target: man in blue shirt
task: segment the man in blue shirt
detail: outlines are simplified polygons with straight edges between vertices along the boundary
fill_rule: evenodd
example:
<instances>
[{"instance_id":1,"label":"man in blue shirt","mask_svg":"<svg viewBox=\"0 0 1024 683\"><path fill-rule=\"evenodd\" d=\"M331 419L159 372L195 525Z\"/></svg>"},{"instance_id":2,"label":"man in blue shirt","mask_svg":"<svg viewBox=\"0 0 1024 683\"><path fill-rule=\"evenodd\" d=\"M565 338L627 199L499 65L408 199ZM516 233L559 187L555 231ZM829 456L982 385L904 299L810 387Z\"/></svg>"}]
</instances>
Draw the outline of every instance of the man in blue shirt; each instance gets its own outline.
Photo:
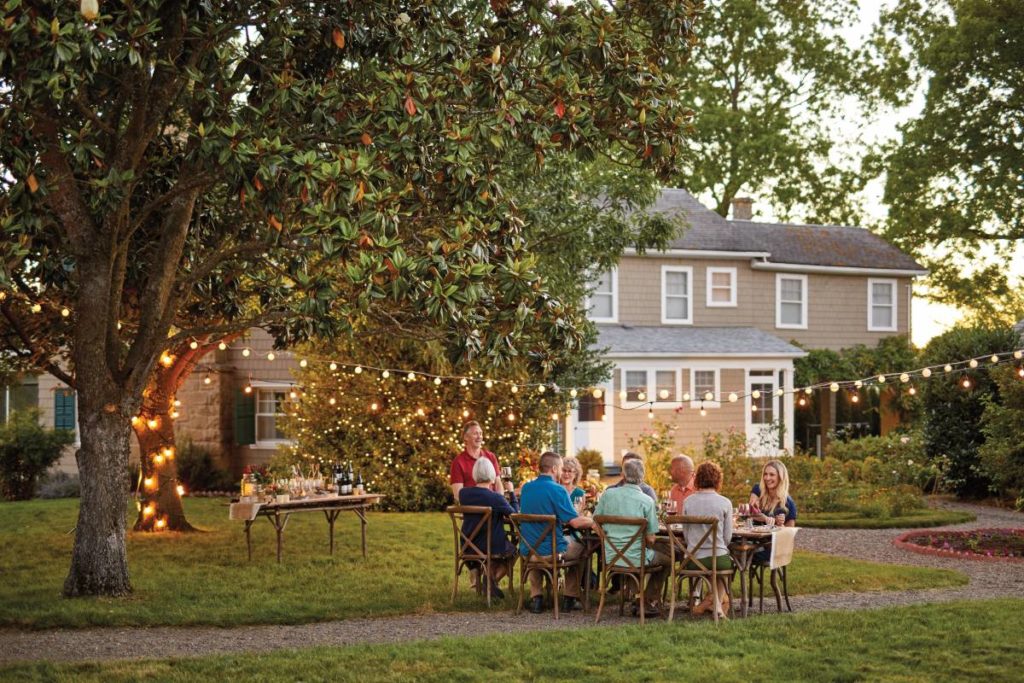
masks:
<instances>
[{"instance_id":1,"label":"man in blue shirt","mask_svg":"<svg viewBox=\"0 0 1024 683\"><path fill-rule=\"evenodd\" d=\"M590 518L578 515L564 487L559 484L562 460L560 456L551 452L544 452L539 461L539 477L523 486L520 499L520 511L525 514L554 515L556 519L555 538L556 550L566 562L580 558L585 549L582 544L564 535L561 530L564 525L576 529L590 528L594 524ZM524 557L529 551L526 542L541 552L552 547L550 533L541 539L544 524L531 523L521 525L522 540L520 544L520 552ZM579 565L566 569L565 586L562 610L567 611L583 608L578 599L580 586ZM531 595L529 610L535 614L543 612L543 574L532 570L529 575Z\"/></svg>"}]
</instances>

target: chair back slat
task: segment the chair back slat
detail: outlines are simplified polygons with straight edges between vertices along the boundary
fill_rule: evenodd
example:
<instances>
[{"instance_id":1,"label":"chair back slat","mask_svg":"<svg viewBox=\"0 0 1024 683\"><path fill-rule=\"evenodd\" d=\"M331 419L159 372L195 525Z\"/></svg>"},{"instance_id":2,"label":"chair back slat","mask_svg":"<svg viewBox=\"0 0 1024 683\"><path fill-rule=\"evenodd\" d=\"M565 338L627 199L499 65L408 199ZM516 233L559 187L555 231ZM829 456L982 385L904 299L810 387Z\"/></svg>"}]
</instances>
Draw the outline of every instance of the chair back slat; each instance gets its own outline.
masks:
<instances>
[{"instance_id":1,"label":"chair back slat","mask_svg":"<svg viewBox=\"0 0 1024 683\"><path fill-rule=\"evenodd\" d=\"M641 568L628 557L629 550L639 541L640 549L641 564L646 564L646 553L647 545L646 541L647 519L640 517L598 515L593 518L605 557L605 561L608 566L617 566L637 571ZM635 527L634 533L623 543L617 543L608 536L606 526L614 526ZM618 561L622 559L622 565ZM609 554L614 554L610 558Z\"/></svg>"},{"instance_id":2,"label":"chair back slat","mask_svg":"<svg viewBox=\"0 0 1024 683\"><path fill-rule=\"evenodd\" d=\"M678 562L684 567L690 563L697 565L699 571L704 572L711 571L707 563L714 564L717 553L718 524L720 520L716 517L706 516L669 515L665 520L670 540L670 558L673 565ZM685 537L686 526L703 525L707 527L695 541ZM710 558L696 558L695 553L711 538L712 554Z\"/></svg>"},{"instance_id":3,"label":"chair back slat","mask_svg":"<svg viewBox=\"0 0 1024 683\"><path fill-rule=\"evenodd\" d=\"M481 559L491 555L490 519L491 521L492 508L485 506L465 506L453 505L446 509L451 519L455 534L456 556L461 559ZM465 518L479 516L478 520L468 535L464 532L463 525ZM481 548L478 540L480 533L486 528L485 547Z\"/></svg>"},{"instance_id":4,"label":"chair back slat","mask_svg":"<svg viewBox=\"0 0 1024 683\"><path fill-rule=\"evenodd\" d=\"M553 556L557 561L557 538L555 534L557 522L556 516L519 513L510 515L515 530L521 541L527 548L526 559ZM535 543L531 543L523 533L522 527L526 524L541 524L543 527L540 535ZM550 551L544 552L543 546L546 539L550 539Z\"/></svg>"}]
</instances>

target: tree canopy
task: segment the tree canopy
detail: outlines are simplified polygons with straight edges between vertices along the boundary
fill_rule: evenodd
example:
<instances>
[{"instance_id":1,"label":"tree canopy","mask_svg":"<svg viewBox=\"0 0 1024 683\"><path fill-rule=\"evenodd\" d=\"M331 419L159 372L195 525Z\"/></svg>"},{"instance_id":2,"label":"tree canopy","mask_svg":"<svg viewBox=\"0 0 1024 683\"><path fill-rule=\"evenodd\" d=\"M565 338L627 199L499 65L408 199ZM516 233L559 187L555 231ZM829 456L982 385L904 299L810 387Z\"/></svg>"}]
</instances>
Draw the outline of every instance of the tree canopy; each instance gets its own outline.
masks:
<instances>
[{"instance_id":1,"label":"tree canopy","mask_svg":"<svg viewBox=\"0 0 1024 683\"><path fill-rule=\"evenodd\" d=\"M856 218L849 198L861 181L852 169L839 166L829 156L836 148L836 129L828 125L841 111L843 96L857 93L861 87L856 75L857 56L846 44L838 30L852 22L857 4L855 0L830 0L823 2L780 0L728 0L708 5L699 23L700 40L679 75L691 85L687 98L696 112L686 154L681 157L677 182L693 193L711 193L715 211L726 216L732 199L743 192L763 196L781 218L799 212L808 219L824 222L853 222Z\"/></svg>"},{"instance_id":2,"label":"tree canopy","mask_svg":"<svg viewBox=\"0 0 1024 683\"><path fill-rule=\"evenodd\" d=\"M892 102L905 103L918 91L914 84L923 84L924 105L920 113L900 127L900 137L885 157L886 182L884 202L890 207L886 234L899 245L919 255L932 273L930 281L935 299L975 307L981 301L1009 293L1008 266L1024 236L1024 40L1024 3L1020 0L947 0L938 4L904 0L883 15L874 43L886 62L882 87Z\"/></svg>"},{"instance_id":3,"label":"tree canopy","mask_svg":"<svg viewBox=\"0 0 1024 683\"><path fill-rule=\"evenodd\" d=\"M349 333L369 341L381 332L455 341L451 357L518 355L516 337L529 319L542 326L553 351L580 345L562 304L548 295L525 248L521 219L497 180L512 148L541 161L558 152L590 158L615 145L629 152L629 161L665 173L680 153L686 117L673 72L692 44L695 7L688 2L557 5L500 0L408 5L387 2L225 3L149 1L104 5L104 15L83 17L73 5L14 1L6 5L0 42L0 208L3 342L23 359L63 379L79 390L83 497L67 594L130 591L123 545L123 508L129 418L137 413L154 364L174 344L209 341L256 324L272 329L280 343Z\"/></svg>"}]
</instances>

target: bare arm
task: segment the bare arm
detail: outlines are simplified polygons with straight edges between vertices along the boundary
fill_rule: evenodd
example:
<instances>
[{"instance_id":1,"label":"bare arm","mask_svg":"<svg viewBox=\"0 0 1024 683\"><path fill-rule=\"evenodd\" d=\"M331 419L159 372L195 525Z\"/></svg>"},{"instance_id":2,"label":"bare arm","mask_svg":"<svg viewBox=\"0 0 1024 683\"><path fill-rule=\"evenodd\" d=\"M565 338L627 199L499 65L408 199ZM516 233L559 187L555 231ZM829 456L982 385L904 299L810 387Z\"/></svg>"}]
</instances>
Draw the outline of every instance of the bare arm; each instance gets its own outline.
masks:
<instances>
[{"instance_id":1,"label":"bare arm","mask_svg":"<svg viewBox=\"0 0 1024 683\"><path fill-rule=\"evenodd\" d=\"M583 516L579 516L571 520L570 520L568 525L573 529L590 528L593 526L593 519L588 517Z\"/></svg>"},{"instance_id":2,"label":"bare arm","mask_svg":"<svg viewBox=\"0 0 1024 683\"><path fill-rule=\"evenodd\" d=\"M458 503L459 499L459 491L465 486L461 483L452 483L451 487L455 501Z\"/></svg>"}]
</instances>

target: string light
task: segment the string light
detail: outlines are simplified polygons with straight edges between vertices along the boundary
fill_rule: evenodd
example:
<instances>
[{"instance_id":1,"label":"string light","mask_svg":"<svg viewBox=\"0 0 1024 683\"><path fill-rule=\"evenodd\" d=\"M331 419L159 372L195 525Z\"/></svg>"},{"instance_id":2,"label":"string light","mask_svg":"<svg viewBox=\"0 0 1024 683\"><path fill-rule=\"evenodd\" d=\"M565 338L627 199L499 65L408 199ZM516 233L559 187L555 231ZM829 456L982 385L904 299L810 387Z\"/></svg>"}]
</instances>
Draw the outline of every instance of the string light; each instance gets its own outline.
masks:
<instances>
[{"instance_id":1,"label":"string light","mask_svg":"<svg viewBox=\"0 0 1024 683\"><path fill-rule=\"evenodd\" d=\"M250 349L245 347L242 351L242 356L245 357L249 357L251 353Z\"/></svg>"},{"instance_id":2,"label":"string light","mask_svg":"<svg viewBox=\"0 0 1024 683\"><path fill-rule=\"evenodd\" d=\"M729 402L736 402L738 399L738 395L734 392L733 392L728 395L728 398Z\"/></svg>"},{"instance_id":3,"label":"string light","mask_svg":"<svg viewBox=\"0 0 1024 683\"><path fill-rule=\"evenodd\" d=\"M900 381L904 383L906 383L910 381L910 377L908 373L902 373L900 376Z\"/></svg>"},{"instance_id":4,"label":"string light","mask_svg":"<svg viewBox=\"0 0 1024 683\"><path fill-rule=\"evenodd\" d=\"M165 352L160 356L159 362L166 367L170 367L174 361L174 357Z\"/></svg>"},{"instance_id":5,"label":"string light","mask_svg":"<svg viewBox=\"0 0 1024 683\"><path fill-rule=\"evenodd\" d=\"M1015 350L1013 353L1013 358L1019 360L1023 357L1024 357L1024 351L1019 350Z\"/></svg>"},{"instance_id":6,"label":"string light","mask_svg":"<svg viewBox=\"0 0 1024 683\"><path fill-rule=\"evenodd\" d=\"M71 313L69 309L65 307L66 308L62 308L61 312L61 316L66 318L70 316L70 312Z\"/></svg>"},{"instance_id":7,"label":"string light","mask_svg":"<svg viewBox=\"0 0 1024 683\"><path fill-rule=\"evenodd\" d=\"M165 528L167 523L166 518L160 517L162 518L157 519L155 523L155 525L157 529L161 529Z\"/></svg>"},{"instance_id":8,"label":"string light","mask_svg":"<svg viewBox=\"0 0 1024 683\"><path fill-rule=\"evenodd\" d=\"M179 497L184 496L185 492L184 486L180 484L176 486L176 490Z\"/></svg>"},{"instance_id":9,"label":"string light","mask_svg":"<svg viewBox=\"0 0 1024 683\"><path fill-rule=\"evenodd\" d=\"M944 371L949 374L952 370L953 369L951 365L950 364L946 364L944 367Z\"/></svg>"},{"instance_id":10,"label":"string light","mask_svg":"<svg viewBox=\"0 0 1024 683\"><path fill-rule=\"evenodd\" d=\"M204 378L204 384L208 385L212 383L211 375L207 374L206 374Z\"/></svg>"},{"instance_id":11,"label":"string light","mask_svg":"<svg viewBox=\"0 0 1024 683\"><path fill-rule=\"evenodd\" d=\"M156 430L159 426L159 422L158 418L153 417L147 421L147 425L150 430Z\"/></svg>"},{"instance_id":12,"label":"string light","mask_svg":"<svg viewBox=\"0 0 1024 683\"><path fill-rule=\"evenodd\" d=\"M357 375L362 374L363 370L364 369L360 366L356 366L353 372Z\"/></svg>"},{"instance_id":13,"label":"string light","mask_svg":"<svg viewBox=\"0 0 1024 683\"><path fill-rule=\"evenodd\" d=\"M226 343L222 341L218 344L218 349L221 351L226 351L227 347Z\"/></svg>"},{"instance_id":14,"label":"string light","mask_svg":"<svg viewBox=\"0 0 1024 683\"><path fill-rule=\"evenodd\" d=\"M329 370L333 372L337 370L338 368L338 364L333 362L329 364Z\"/></svg>"},{"instance_id":15,"label":"string light","mask_svg":"<svg viewBox=\"0 0 1024 683\"><path fill-rule=\"evenodd\" d=\"M886 381L886 377L884 374L880 374L877 378L878 382L881 383L885 383Z\"/></svg>"},{"instance_id":16,"label":"string light","mask_svg":"<svg viewBox=\"0 0 1024 683\"><path fill-rule=\"evenodd\" d=\"M927 378L931 377L933 371L929 368L924 368L921 373L923 378Z\"/></svg>"},{"instance_id":17,"label":"string light","mask_svg":"<svg viewBox=\"0 0 1024 683\"><path fill-rule=\"evenodd\" d=\"M387 369L382 371L381 375L383 379L387 379L390 377L390 373Z\"/></svg>"},{"instance_id":18,"label":"string light","mask_svg":"<svg viewBox=\"0 0 1024 683\"><path fill-rule=\"evenodd\" d=\"M435 377L433 383L437 386L441 385L442 381L440 377Z\"/></svg>"},{"instance_id":19,"label":"string light","mask_svg":"<svg viewBox=\"0 0 1024 683\"><path fill-rule=\"evenodd\" d=\"M416 380L416 376L414 372L409 372L407 376L407 381L412 382Z\"/></svg>"},{"instance_id":20,"label":"string light","mask_svg":"<svg viewBox=\"0 0 1024 683\"><path fill-rule=\"evenodd\" d=\"M965 377L962 381L961 383L963 387L963 388L968 389L971 387L971 382L969 378Z\"/></svg>"},{"instance_id":21,"label":"string light","mask_svg":"<svg viewBox=\"0 0 1024 683\"><path fill-rule=\"evenodd\" d=\"M978 367L978 362L977 360L972 358L968 363L969 367L973 369Z\"/></svg>"},{"instance_id":22,"label":"string light","mask_svg":"<svg viewBox=\"0 0 1024 683\"><path fill-rule=\"evenodd\" d=\"M462 387L466 387L468 386L468 382L467 378L463 377L460 381L460 386Z\"/></svg>"},{"instance_id":23,"label":"string light","mask_svg":"<svg viewBox=\"0 0 1024 683\"><path fill-rule=\"evenodd\" d=\"M190 348L194 350L198 348L199 345L197 341L193 340L192 340L189 345Z\"/></svg>"},{"instance_id":24,"label":"string light","mask_svg":"<svg viewBox=\"0 0 1024 683\"><path fill-rule=\"evenodd\" d=\"M834 393L838 392L840 387L838 383L834 382L830 384L830 391Z\"/></svg>"},{"instance_id":25,"label":"string light","mask_svg":"<svg viewBox=\"0 0 1024 683\"><path fill-rule=\"evenodd\" d=\"M269 352L266 356L267 360L271 362L275 360L276 356L273 352Z\"/></svg>"},{"instance_id":26,"label":"string light","mask_svg":"<svg viewBox=\"0 0 1024 683\"><path fill-rule=\"evenodd\" d=\"M653 419L654 417L654 413L652 409L649 409L648 412L648 419Z\"/></svg>"},{"instance_id":27,"label":"string light","mask_svg":"<svg viewBox=\"0 0 1024 683\"><path fill-rule=\"evenodd\" d=\"M251 385L247 384L244 388L244 393L248 394L252 394L253 388Z\"/></svg>"},{"instance_id":28,"label":"string light","mask_svg":"<svg viewBox=\"0 0 1024 683\"><path fill-rule=\"evenodd\" d=\"M756 400L761 398L761 393L759 390L755 390L751 392L751 397Z\"/></svg>"},{"instance_id":29,"label":"string light","mask_svg":"<svg viewBox=\"0 0 1024 683\"><path fill-rule=\"evenodd\" d=\"M990 361L994 364L999 362L999 358L998 355L994 354L990 357Z\"/></svg>"},{"instance_id":30,"label":"string light","mask_svg":"<svg viewBox=\"0 0 1024 683\"><path fill-rule=\"evenodd\" d=\"M299 362L299 366L302 368L306 368L308 365L308 361L305 359L301 359Z\"/></svg>"},{"instance_id":31,"label":"string light","mask_svg":"<svg viewBox=\"0 0 1024 683\"><path fill-rule=\"evenodd\" d=\"M514 394L518 393L519 389L518 385L514 384L510 387L510 392Z\"/></svg>"},{"instance_id":32,"label":"string light","mask_svg":"<svg viewBox=\"0 0 1024 683\"><path fill-rule=\"evenodd\" d=\"M598 389L594 389L592 393L592 397L596 400L600 400L603 396L603 392L601 389L597 388Z\"/></svg>"},{"instance_id":33,"label":"string light","mask_svg":"<svg viewBox=\"0 0 1024 683\"><path fill-rule=\"evenodd\" d=\"M485 388L490 389L494 386L494 384L492 380L488 379L485 383Z\"/></svg>"}]
</instances>

